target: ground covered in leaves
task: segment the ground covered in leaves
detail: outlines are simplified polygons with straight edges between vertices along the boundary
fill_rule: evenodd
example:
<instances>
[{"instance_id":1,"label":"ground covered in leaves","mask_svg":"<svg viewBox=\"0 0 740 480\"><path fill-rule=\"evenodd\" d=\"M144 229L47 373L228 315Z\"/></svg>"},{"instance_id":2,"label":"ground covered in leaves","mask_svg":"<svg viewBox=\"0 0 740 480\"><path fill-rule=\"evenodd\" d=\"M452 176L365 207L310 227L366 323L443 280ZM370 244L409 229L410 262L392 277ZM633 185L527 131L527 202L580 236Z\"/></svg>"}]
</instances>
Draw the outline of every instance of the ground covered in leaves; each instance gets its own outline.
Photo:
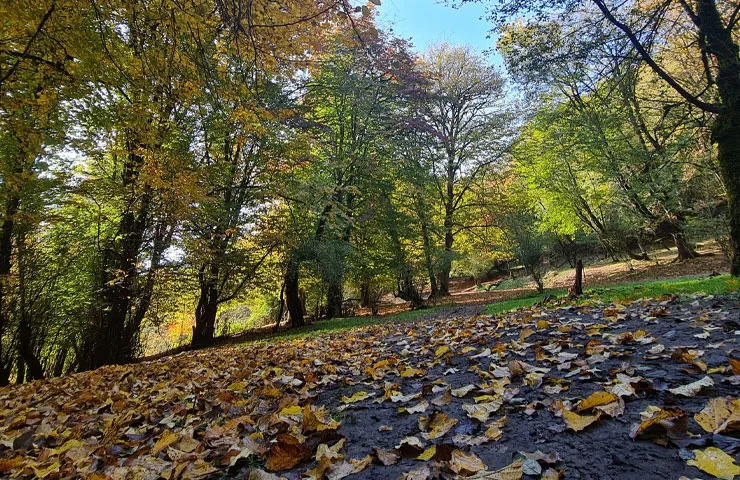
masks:
<instances>
[{"instance_id":1,"label":"ground covered in leaves","mask_svg":"<svg viewBox=\"0 0 740 480\"><path fill-rule=\"evenodd\" d=\"M86 478L128 478L385 479L475 478L479 479L558 478L605 479L740 478L740 306L736 297L719 298L690 296L620 304L538 308L498 316L474 315L378 326L315 337L202 351L135 365L104 368L97 371L0 390L0 475L7 477Z\"/></svg>"}]
</instances>

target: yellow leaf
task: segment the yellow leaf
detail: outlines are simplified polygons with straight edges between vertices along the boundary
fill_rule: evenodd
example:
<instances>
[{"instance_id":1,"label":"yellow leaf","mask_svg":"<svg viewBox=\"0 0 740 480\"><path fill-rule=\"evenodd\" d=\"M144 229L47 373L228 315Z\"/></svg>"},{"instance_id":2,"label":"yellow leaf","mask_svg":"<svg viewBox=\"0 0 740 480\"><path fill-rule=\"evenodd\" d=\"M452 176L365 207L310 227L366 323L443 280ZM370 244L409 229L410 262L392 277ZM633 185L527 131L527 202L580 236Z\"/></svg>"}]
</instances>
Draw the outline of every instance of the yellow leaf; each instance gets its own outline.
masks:
<instances>
[{"instance_id":1,"label":"yellow leaf","mask_svg":"<svg viewBox=\"0 0 740 480\"><path fill-rule=\"evenodd\" d=\"M477 404L463 404L462 407L466 412L468 417L476 419L482 423L486 422L491 414L496 412L501 406L503 402L503 398L493 402Z\"/></svg>"},{"instance_id":2,"label":"yellow leaf","mask_svg":"<svg viewBox=\"0 0 740 480\"><path fill-rule=\"evenodd\" d=\"M591 415L586 415L582 416L567 410L563 410L563 417L567 426L571 429L576 432L583 430L598 420L601 414Z\"/></svg>"},{"instance_id":3,"label":"yellow leaf","mask_svg":"<svg viewBox=\"0 0 740 480\"><path fill-rule=\"evenodd\" d=\"M283 408L279 413L280 416L289 416L298 415L302 413L302 408L299 406L291 406L289 407Z\"/></svg>"},{"instance_id":4,"label":"yellow leaf","mask_svg":"<svg viewBox=\"0 0 740 480\"><path fill-rule=\"evenodd\" d=\"M156 457L159 453L175 443L180 439L180 435L169 431L166 431L155 444L152 449L151 454Z\"/></svg>"},{"instance_id":5,"label":"yellow leaf","mask_svg":"<svg viewBox=\"0 0 740 480\"><path fill-rule=\"evenodd\" d=\"M421 376L425 375L426 372L420 369L410 368L412 367L408 367L404 369L403 370L400 375L403 378L407 378L417 376Z\"/></svg>"},{"instance_id":6,"label":"yellow leaf","mask_svg":"<svg viewBox=\"0 0 740 480\"><path fill-rule=\"evenodd\" d=\"M437 412L432 415L427 426L430 430L429 432L422 435L428 440L433 440L443 436L454 426L458 423L458 420L450 417L443 413Z\"/></svg>"},{"instance_id":7,"label":"yellow leaf","mask_svg":"<svg viewBox=\"0 0 740 480\"><path fill-rule=\"evenodd\" d=\"M441 357L450 351L450 348L447 346L442 346L437 349L435 353L435 357L437 358Z\"/></svg>"},{"instance_id":8,"label":"yellow leaf","mask_svg":"<svg viewBox=\"0 0 740 480\"><path fill-rule=\"evenodd\" d=\"M724 431L730 431L740 428L740 398L724 397L712 399L708 402L704 409L695 415L695 420L705 431L713 433L720 433Z\"/></svg>"},{"instance_id":9,"label":"yellow leaf","mask_svg":"<svg viewBox=\"0 0 740 480\"><path fill-rule=\"evenodd\" d=\"M428 461L432 459L436 453L436 445L432 445L432 446L428 448L417 457L416 458L417 460Z\"/></svg>"},{"instance_id":10,"label":"yellow leaf","mask_svg":"<svg viewBox=\"0 0 740 480\"><path fill-rule=\"evenodd\" d=\"M358 402L363 400L367 398L369 395L367 392L363 391L358 391L350 397L344 396L341 398L342 403L349 404Z\"/></svg>"},{"instance_id":11,"label":"yellow leaf","mask_svg":"<svg viewBox=\"0 0 740 480\"><path fill-rule=\"evenodd\" d=\"M576 410L579 412L590 409L597 406L604 405L617 401L618 398L615 394L603 391L593 392L587 399L582 400L576 404Z\"/></svg>"},{"instance_id":12,"label":"yellow leaf","mask_svg":"<svg viewBox=\"0 0 740 480\"><path fill-rule=\"evenodd\" d=\"M523 460L520 458L515 461L511 464L498 470L491 472L481 472L471 477L467 477L471 480L521 480L523 473Z\"/></svg>"},{"instance_id":13,"label":"yellow leaf","mask_svg":"<svg viewBox=\"0 0 740 480\"><path fill-rule=\"evenodd\" d=\"M718 478L726 480L733 480L735 475L740 475L740 467L735 464L733 458L720 449L715 447L710 447L703 450L694 450L695 459L687 461L687 464L695 467Z\"/></svg>"}]
</instances>

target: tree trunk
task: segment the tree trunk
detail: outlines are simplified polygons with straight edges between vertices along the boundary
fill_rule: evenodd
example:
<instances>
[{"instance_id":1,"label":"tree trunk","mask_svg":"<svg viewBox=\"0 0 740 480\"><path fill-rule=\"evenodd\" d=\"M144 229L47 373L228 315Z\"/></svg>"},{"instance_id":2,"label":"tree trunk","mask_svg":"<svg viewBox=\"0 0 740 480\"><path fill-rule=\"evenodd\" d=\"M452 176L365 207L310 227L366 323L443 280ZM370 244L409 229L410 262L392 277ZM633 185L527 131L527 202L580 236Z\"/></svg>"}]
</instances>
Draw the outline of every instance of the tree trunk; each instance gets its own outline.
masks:
<instances>
[{"instance_id":1,"label":"tree trunk","mask_svg":"<svg viewBox=\"0 0 740 480\"><path fill-rule=\"evenodd\" d=\"M15 382L18 386L26 381L26 367L25 363L22 358L18 358L17 363L17 367L16 371L17 371Z\"/></svg>"},{"instance_id":2,"label":"tree trunk","mask_svg":"<svg viewBox=\"0 0 740 480\"><path fill-rule=\"evenodd\" d=\"M370 287L367 283L363 283L360 287L360 307L365 308L370 307Z\"/></svg>"},{"instance_id":3,"label":"tree trunk","mask_svg":"<svg viewBox=\"0 0 740 480\"><path fill-rule=\"evenodd\" d=\"M100 282L101 304L99 323L96 331L90 332L86 347L89 352L85 361L80 363L80 369L93 369L104 365L130 362L136 355L138 336L138 328L134 329L126 324L131 320L132 308L141 293L137 287L138 273L137 269L138 257L144 243L144 235L151 216L152 190L148 186L139 194L134 193L139 169L143 163L143 158L135 152L138 146L129 141L127 145L129 152L127 161L122 174L124 188L131 192L127 200L131 203L121 217L116 238L109 247L104 250ZM141 306L134 314L142 319L147 306ZM138 209L133 203L138 202Z\"/></svg>"},{"instance_id":4,"label":"tree trunk","mask_svg":"<svg viewBox=\"0 0 740 480\"><path fill-rule=\"evenodd\" d=\"M219 276L219 268L215 264L205 268L199 274L200 294L195 314L195 323L191 343L191 348L203 348L212 345L214 336L216 320L219 302L219 293L216 283Z\"/></svg>"},{"instance_id":5,"label":"tree trunk","mask_svg":"<svg viewBox=\"0 0 740 480\"><path fill-rule=\"evenodd\" d=\"M6 300L9 277L12 265L13 233L15 218L20 206L20 198L16 196L11 196L6 202L4 216L0 230L0 340L4 337L9 317L6 304ZM4 386L9 384L9 377L12 363L7 353L3 351L3 344L1 340L0 343L0 386Z\"/></svg>"},{"instance_id":6,"label":"tree trunk","mask_svg":"<svg viewBox=\"0 0 740 480\"><path fill-rule=\"evenodd\" d=\"M278 312L276 316L276 320L274 329L274 333L278 333L282 319L284 314L285 306L284 291L285 293L285 282L283 282L280 292L279 299L279 303Z\"/></svg>"},{"instance_id":7,"label":"tree trunk","mask_svg":"<svg viewBox=\"0 0 740 480\"><path fill-rule=\"evenodd\" d=\"M431 248L432 248L429 228L426 219L426 214L423 210L424 208L423 203L420 199L418 202L419 214L421 219L421 223L423 247L425 265L430 284L430 292L429 299L435 299L439 294L436 276L434 270L434 265Z\"/></svg>"},{"instance_id":8,"label":"tree trunk","mask_svg":"<svg viewBox=\"0 0 740 480\"><path fill-rule=\"evenodd\" d=\"M343 311L343 291L342 278L334 279L328 282L327 295L326 297L327 301L327 318L338 318L342 317Z\"/></svg>"},{"instance_id":9,"label":"tree trunk","mask_svg":"<svg viewBox=\"0 0 740 480\"><path fill-rule=\"evenodd\" d=\"M714 0L699 0L697 9L698 25L699 31L709 52L714 55L717 61L717 75L716 82L722 105L712 128L713 141L718 145L718 158L728 198L730 235L731 275L740 277L740 49L734 39L732 30L725 27Z\"/></svg>"},{"instance_id":10,"label":"tree trunk","mask_svg":"<svg viewBox=\"0 0 740 480\"><path fill-rule=\"evenodd\" d=\"M696 258L698 255L696 251L693 248L687 241L683 233L680 232L672 234L672 237L676 245L678 252L678 261L683 261L688 260L692 258Z\"/></svg>"},{"instance_id":11,"label":"tree trunk","mask_svg":"<svg viewBox=\"0 0 740 480\"><path fill-rule=\"evenodd\" d=\"M579 259L576 263L574 284L571 288L570 296L575 297L579 296L583 294L583 273L584 269L582 260Z\"/></svg>"},{"instance_id":12,"label":"tree trunk","mask_svg":"<svg viewBox=\"0 0 740 480\"><path fill-rule=\"evenodd\" d=\"M442 266L439 273L439 297L445 297L450 295L450 280L452 261L452 248L454 240L452 233L451 217L449 223L449 229L448 226L448 221L445 219L445 245L444 254L445 258L443 259Z\"/></svg>"},{"instance_id":13,"label":"tree trunk","mask_svg":"<svg viewBox=\"0 0 740 480\"><path fill-rule=\"evenodd\" d=\"M289 261L284 281L285 285L285 298L286 306L288 310L292 327L296 327L305 325L304 312L299 292L299 281L300 261L294 252Z\"/></svg>"},{"instance_id":14,"label":"tree trunk","mask_svg":"<svg viewBox=\"0 0 740 480\"><path fill-rule=\"evenodd\" d=\"M45 378L43 366L33 351L32 328L27 319L21 319L18 328L18 343L19 353L27 367L27 380L39 380Z\"/></svg>"}]
</instances>

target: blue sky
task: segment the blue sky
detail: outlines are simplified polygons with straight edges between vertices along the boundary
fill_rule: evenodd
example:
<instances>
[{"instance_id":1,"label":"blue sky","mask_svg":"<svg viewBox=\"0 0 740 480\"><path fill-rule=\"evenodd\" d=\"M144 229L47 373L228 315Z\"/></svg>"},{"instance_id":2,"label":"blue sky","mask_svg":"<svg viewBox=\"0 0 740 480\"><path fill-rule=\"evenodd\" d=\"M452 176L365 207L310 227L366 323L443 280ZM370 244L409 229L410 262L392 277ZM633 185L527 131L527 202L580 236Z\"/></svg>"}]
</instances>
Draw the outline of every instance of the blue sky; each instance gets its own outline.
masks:
<instances>
[{"instance_id":1,"label":"blue sky","mask_svg":"<svg viewBox=\"0 0 740 480\"><path fill-rule=\"evenodd\" d=\"M469 45L481 52L494 46L493 40L485 38L489 34L490 24L484 19L480 19L485 13L485 8L479 4L465 4L456 10L436 0L382 0L382 4L378 9L380 25L385 28L392 25L395 33L402 38L411 37L418 50L423 51L428 46L441 41L451 43Z\"/></svg>"}]
</instances>

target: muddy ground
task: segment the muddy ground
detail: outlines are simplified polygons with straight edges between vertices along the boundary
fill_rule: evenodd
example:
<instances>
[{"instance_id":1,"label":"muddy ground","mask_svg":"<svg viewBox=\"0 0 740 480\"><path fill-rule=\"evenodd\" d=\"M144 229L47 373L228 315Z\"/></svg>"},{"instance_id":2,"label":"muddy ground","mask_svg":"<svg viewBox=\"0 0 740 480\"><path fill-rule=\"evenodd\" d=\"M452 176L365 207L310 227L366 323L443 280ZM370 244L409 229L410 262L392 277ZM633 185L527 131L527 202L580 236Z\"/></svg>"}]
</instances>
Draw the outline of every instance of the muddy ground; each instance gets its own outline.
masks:
<instances>
[{"instance_id":1,"label":"muddy ground","mask_svg":"<svg viewBox=\"0 0 740 480\"><path fill-rule=\"evenodd\" d=\"M553 336L553 331L539 332L526 339L527 343L548 342L558 337L563 353L574 353L585 360L584 346L591 340L604 341L603 334L617 335L642 329L656 341L645 345L632 342L614 345L609 359L588 364L592 372L570 375L573 369L553 369L546 375L566 380L569 389L556 395L549 395L514 378L511 385L519 390L515 397L503 405L494 417L507 416L502 439L469 448L493 470L509 465L519 452L557 453L562 461L554 465L568 479L643 479L714 478L687 464L683 458L691 449L718 444L740 464L740 438L726 436L716 437L703 431L692 418L712 398L730 395L738 398L740 386L732 385L724 373L710 374L716 384L691 399L675 395L667 390L696 381L706 374L695 367L664 356L648 354L648 350L659 344L665 345L665 354L679 348L704 350L701 360L706 363L708 371L728 366L728 355L738 355L740 307L736 298L705 298L697 296L661 302L636 302L628 306L620 318L596 335L587 334L588 325L605 323L603 308L594 307L570 307L542 311L535 319L548 321L553 325L573 325L570 333ZM419 436L418 417L440 410L460 422L435 444L454 443L452 439L457 434L479 435L484 425L467 417L460 405L472 402L470 397L453 399L448 406L431 407L423 414L399 415L398 408L402 403L373 403L371 399L355 404L337 415L343 421L339 433L348 439L344 452L349 458L361 458L377 448L392 450L405 436ZM555 400L578 400L603 389L616 372L627 372L634 376L642 376L651 386L633 398L625 399L625 415L613 419L605 417L578 434L566 429L563 419L557 417L545 406ZM437 345L451 322L446 318L414 324L380 338L379 350L391 352L422 369L430 363L430 345ZM640 413L650 406L678 406L688 414L688 431L698 437L685 442L685 450L674 444L660 445L650 440L629 438L631 426L640 422ZM420 392L433 380L439 378L454 388L481 382L480 376L470 370L471 366L488 367L491 359L476 359L460 354L430 369L424 378L391 378L405 395ZM516 341L525 325L510 323L500 330L496 318L486 317L455 320L450 328L469 327L474 332L472 336L455 342L457 348L467 345L477 347L471 356L500 342ZM381 384L368 380L365 374L357 374L345 383L357 383L325 389L316 401L335 410L342 407L341 398L360 390L370 391ZM391 467L375 464L348 478L363 479L399 478L403 473L420 468L420 461L406 457ZM533 349L523 354L509 352L506 361L519 360L538 366L551 364L536 361ZM282 475L289 479L299 479L302 472L315 465L307 464ZM545 403L532 414L525 413L526 406L537 401ZM475 313L476 307L460 307L459 314L466 318ZM517 320L532 316L532 311L513 315ZM379 426L392 426L392 431L379 432ZM418 335L410 336L401 331L407 329ZM710 332L707 338L696 338L705 332ZM428 394L420 397L430 399L436 395Z\"/></svg>"}]
</instances>

